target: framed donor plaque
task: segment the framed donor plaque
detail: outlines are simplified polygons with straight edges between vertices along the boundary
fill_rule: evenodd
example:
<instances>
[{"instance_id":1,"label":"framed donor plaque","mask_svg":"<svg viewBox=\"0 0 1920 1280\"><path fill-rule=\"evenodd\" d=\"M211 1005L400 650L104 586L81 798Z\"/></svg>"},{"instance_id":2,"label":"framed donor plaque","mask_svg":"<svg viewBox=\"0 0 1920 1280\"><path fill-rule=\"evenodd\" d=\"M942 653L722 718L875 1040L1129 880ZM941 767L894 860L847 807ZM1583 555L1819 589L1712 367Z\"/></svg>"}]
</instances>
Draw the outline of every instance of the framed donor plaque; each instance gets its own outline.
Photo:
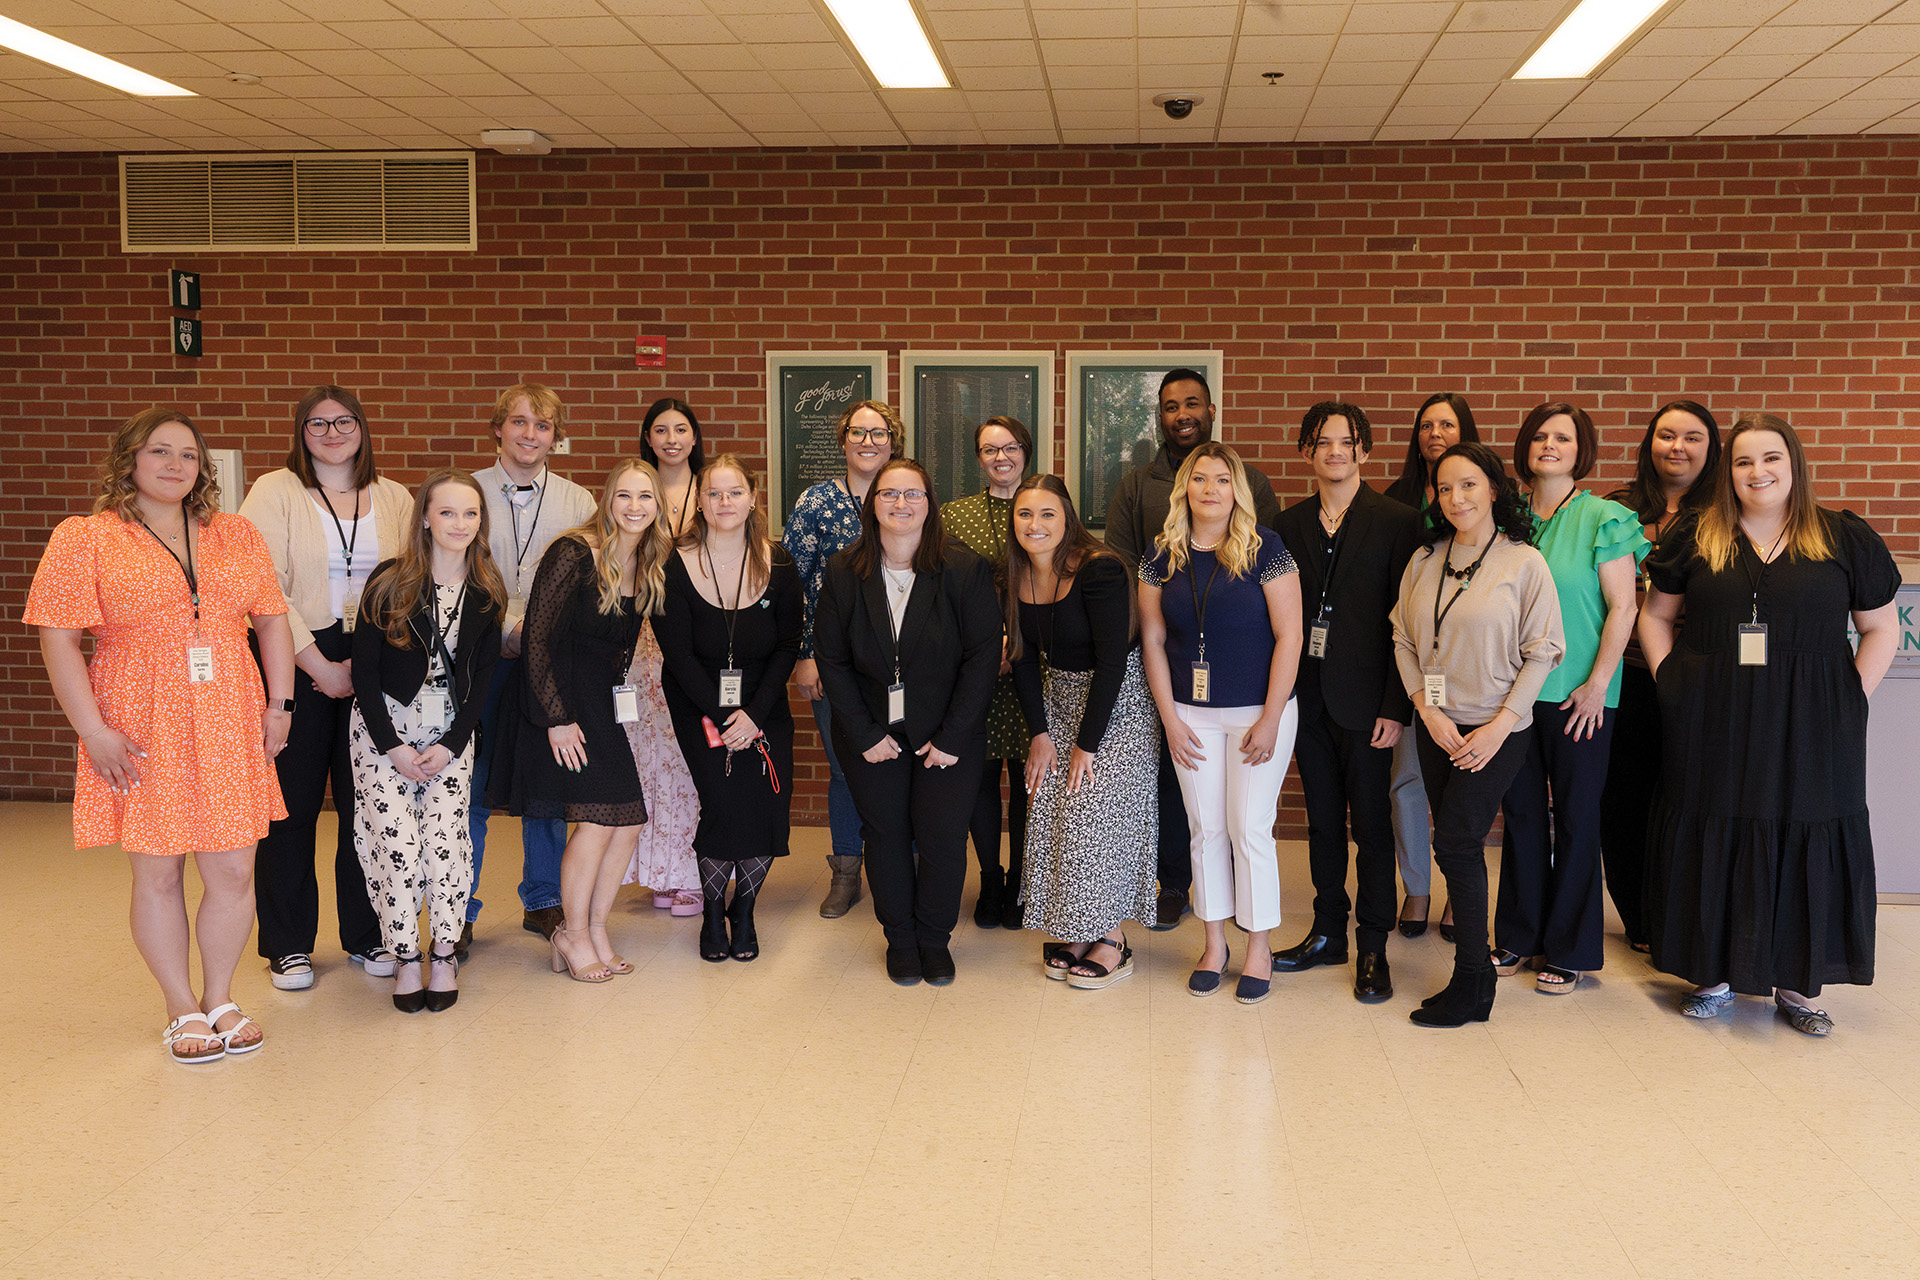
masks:
<instances>
[{"instance_id":1,"label":"framed donor plaque","mask_svg":"<svg viewBox=\"0 0 1920 1280\"><path fill-rule=\"evenodd\" d=\"M1067 352L1067 482L1082 521L1090 528L1104 528L1108 506L1121 478L1130 470L1150 461L1161 444L1158 422L1158 394L1161 377L1174 368L1192 368L1205 373L1217 408L1223 399L1224 354L1219 350Z\"/></svg>"},{"instance_id":2,"label":"framed donor plaque","mask_svg":"<svg viewBox=\"0 0 1920 1280\"><path fill-rule=\"evenodd\" d=\"M1005 414L1027 426L1035 441L1027 472L1050 469L1053 453L1054 356L1051 351L986 352L949 352L907 351L901 353L902 415L907 431L907 452L928 467L938 499L944 503L985 489L986 479L974 449L974 430L988 418Z\"/></svg>"},{"instance_id":3,"label":"framed donor plaque","mask_svg":"<svg viewBox=\"0 0 1920 1280\"><path fill-rule=\"evenodd\" d=\"M850 404L867 399L887 401L888 352L883 351L767 352L768 466L769 519L777 532L800 494L813 484L846 474L846 461L837 441L836 423Z\"/></svg>"}]
</instances>

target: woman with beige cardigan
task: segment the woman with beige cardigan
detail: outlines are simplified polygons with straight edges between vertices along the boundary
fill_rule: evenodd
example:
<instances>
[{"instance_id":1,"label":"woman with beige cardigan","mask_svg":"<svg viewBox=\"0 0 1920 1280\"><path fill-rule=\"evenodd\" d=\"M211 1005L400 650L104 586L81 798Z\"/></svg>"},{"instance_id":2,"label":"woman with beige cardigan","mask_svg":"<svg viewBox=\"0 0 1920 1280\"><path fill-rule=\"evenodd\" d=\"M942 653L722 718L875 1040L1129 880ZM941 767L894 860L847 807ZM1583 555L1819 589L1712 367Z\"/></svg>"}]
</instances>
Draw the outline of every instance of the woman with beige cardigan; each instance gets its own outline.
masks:
<instances>
[{"instance_id":1,"label":"woman with beige cardigan","mask_svg":"<svg viewBox=\"0 0 1920 1280\"><path fill-rule=\"evenodd\" d=\"M319 910L315 852L318 819L330 777L337 816L334 877L342 949L373 976L393 976L396 962L384 946L355 849L348 724L354 697L350 671L351 630L362 589L375 566L397 555L411 518L412 498L404 486L376 474L370 434L361 405L351 393L337 386L320 386L304 395L294 413L294 438L286 466L255 481L239 513L256 525L268 546L289 611L296 665L294 721L285 748L274 761L289 817L273 822L257 848L255 871L260 956L268 960L273 986L291 991L311 987Z\"/></svg>"}]
</instances>

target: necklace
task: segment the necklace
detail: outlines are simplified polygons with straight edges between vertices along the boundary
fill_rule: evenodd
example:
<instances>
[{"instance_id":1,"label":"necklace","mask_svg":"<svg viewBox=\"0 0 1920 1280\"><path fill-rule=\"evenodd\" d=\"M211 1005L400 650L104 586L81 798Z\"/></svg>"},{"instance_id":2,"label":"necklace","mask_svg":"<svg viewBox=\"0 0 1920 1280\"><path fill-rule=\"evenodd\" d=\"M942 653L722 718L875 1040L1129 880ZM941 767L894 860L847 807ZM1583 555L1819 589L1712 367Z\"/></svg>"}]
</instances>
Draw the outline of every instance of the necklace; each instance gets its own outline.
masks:
<instances>
[{"instance_id":1,"label":"necklace","mask_svg":"<svg viewBox=\"0 0 1920 1280\"><path fill-rule=\"evenodd\" d=\"M1323 501L1320 510L1320 515L1323 523L1327 528L1329 532L1336 532L1351 508L1351 501L1337 513L1328 513Z\"/></svg>"},{"instance_id":2,"label":"necklace","mask_svg":"<svg viewBox=\"0 0 1920 1280\"><path fill-rule=\"evenodd\" d=\"M1197 542L1190 542L1192 549L1196 551L1213 552L1217 550L1219 543L1202 545Z\"/></svg>"}]
</instances>

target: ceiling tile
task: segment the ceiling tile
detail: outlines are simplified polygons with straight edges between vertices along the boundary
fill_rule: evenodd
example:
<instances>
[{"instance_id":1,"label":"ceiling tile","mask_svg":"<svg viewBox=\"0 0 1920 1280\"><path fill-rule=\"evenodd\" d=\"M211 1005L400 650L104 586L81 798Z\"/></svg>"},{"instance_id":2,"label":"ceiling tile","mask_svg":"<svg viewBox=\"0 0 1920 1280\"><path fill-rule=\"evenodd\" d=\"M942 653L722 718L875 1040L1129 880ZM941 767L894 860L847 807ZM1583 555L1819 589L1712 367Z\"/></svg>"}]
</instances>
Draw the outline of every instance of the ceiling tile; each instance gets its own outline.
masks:
<instances>
[{"instance_id":1,"label":"ceiling tile","mask_svg":"<svg viewBox=\"0 0 1920 1280\"><path fill-rule=\"evenodd\" d=\"M956 69L959 87L968 91L1014 90L1046 87L1047 79L1038 67L972 67Z\"/></svg>"},{"instance_id":2,"label":"ceiling tile","mask_svg":"<svg viewBox=\"0 0 1920 1280\"><path fill-rule=\"evenodd\" d=\"M1513 67L1512 59L1492 60L1456 60L1441 62L1429 61L1422 64L1412 83L1454 84L1459 83L1491 84L1504 80Z\"/></svg>"},{"instance_id":3,"label":"ceiling tile","mask_svg":"<svg viewBox=\"0 0 1920 1280\"><path fill-rule=\"evenodd\" d=\"M1889 0L1796 0L1771 18L1772 24L1861 23L1872 22L1889 8Z\"/></svg>"},{"instance_id":4,"label":"ceiling tile","mask_svg":"<svg viewBox=\"0 0 1920 1280\"><path fill-rule=\"evenodd\" d=\"M1072 40L1041 40L1042 57L1048 66L1135 65L1137 60L1134 42L1130 40L1100 39Z\"/></svg>"},{"instance_id":5,"label":"ceiling tile","mask_svg":"<svg viewBox=\"0 0 1920 1280\"><path fill-rule=\"evenodd\" d=\"M684 14L668 16L632 16L627 23L651 45L718 45L734 43L736 37L721 21L709 15Z\"/></svg>"},{"instance_id":6,"label":"ceiling tile","mask_svg":"<svg viewBox=\"0 0 1920 1280\"><path fill-rule=\"evenodd\" d=\"M1239 28L1240 11L1236 6L1196 4L1177 8L1142 9L1137 16L1138 34L1143 37L1211 36L1233 36Z\"/></svg>"},{"instance_id":7,"label":"ceiling tile","mask_svg":"<svg viewBox=\"0 0 1920 1280\"><path fill-rule=\"evenodd\" d=\"M1756 78L1775 79L1789 74L1811 58L1813 50L1804 55L1784 54L1757 56L1744 56L1726 55L1716 59L1698 73L1699 77L1749 79Z\"/></svg>"},{"instance_id":8,"label":"ceiling tile","mask_svg":"<svg viewBox=\"0 0 1920 1280\"><path fill-rule=\"evenodd\" d=\"M1038 65L1038 53L1032 40L970 40L943 42L942 51L951 65L956 68L978 66L1021 65Z\"/></svg>"},{"instance_id":9,"label":"ceiling tile","mask_svg":"<svg viewBox=\"0 0 1920 1280\"><path fill-rule=\"evenodd\" d=\"M1565 0L1472 0L1462 5L1447 28L1448 32L1524 32L1532 36L1543 31L1556 20L1566 8Z\"/></svg>"},{"instance_id":10,"label":"ceiling tile","mask_svg":"<svg viewBox=\"0 0 1920 1280\"><path fill-rule=\"evenodd\" d=\"M1289 4L1267 4L1248 6L1242 11L1241 36L1337 35L1345 24L1349 8L1349 4Z\"/></svg>"},{"instance_id":11,"label":"ceiling tile","mask_svg":"<svg viewBox=\"0 0 1920 1280\"><path fill-rule=\"evenodd\" d=\"M1233 49L1233 40L1229 37L1206 36L1187 38L1142 38L1137 43L1139 65L1143 67L1171 65L1225 64Z\"/></svg>"},{"instance_id":12,"label":"ceiling tile","mask_svg":"<svg viewBox=\"0 0 1920 1280\"><path fill-rule=\"evenodd\" d=\"M759 45L818 44L835 41L834 32L816 13L739 15L728 13L724 19L736 38Z\"/></svg>"},{"instance_id":13,"label":"ceiling tile","mask_svg":"<svg viewBox=\"0 0 1920 1280\"><path fill-rule=\"evenodd\" d=\"M1437 32L1444 30L1454 18L1458 7L1454 0L1411 0L1407 2L1366 2L1353 5L1344 28L1346 33L1382 33Z\"/></svg>"},{"instance_id":14,"label":"ceiling tile","mask_svg":"<svg viewBox=\"0 0 1920 1280\"><path fill-rule=\"evenodd\" d=\"M1070 89L1119 87L1137 87L1139 80L1138 72L1132 65L1121 67L1049 67L1046 72L1050 85L1057 90Z\"/></svg>"},{"instance_id":15,"label":"ceiling tile","mask_svg":"<svg viewBox=\"0 0 1920 1280\"><path fill-rule=\"evenodd\" d=\"M1411 80L1422 64L1415 62L1375 61L1363 63L1332 63L1323 69L1319 81L1320 85L1402 85Z\"/></svg>"},{"instance_id":16,"label":"ceiling tile","mask_svg":"<svg viewBox=\"0 0 1920 1280\"><path fill-rule=\"evenodd\" d=\"M1437 38L1430 33L1410 33L1405 34L1369 34L1365 35L1343 34L1337 42L1333 54L1333 59L1360 62L1386 59L1397 60L1424 60Z\"/></svg>"}]
</instances>

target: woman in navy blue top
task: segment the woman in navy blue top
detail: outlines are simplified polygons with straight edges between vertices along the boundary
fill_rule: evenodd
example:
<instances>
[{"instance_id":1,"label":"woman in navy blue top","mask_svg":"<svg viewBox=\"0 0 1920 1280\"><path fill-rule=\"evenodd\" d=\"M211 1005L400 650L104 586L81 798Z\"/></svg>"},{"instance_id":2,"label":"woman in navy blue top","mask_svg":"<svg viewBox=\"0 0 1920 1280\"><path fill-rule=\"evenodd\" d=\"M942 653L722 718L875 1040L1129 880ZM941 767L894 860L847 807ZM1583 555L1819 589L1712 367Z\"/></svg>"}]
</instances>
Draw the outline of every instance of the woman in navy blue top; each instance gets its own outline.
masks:
<instances>
[{"instance_id":1,"label":"woman in navy blue top","mask_svg":"<svg viewBox=\"0 0 1920 1280\"><path fill-rule=\"evenodd\" d=\"M1188 455L1175 478L1169 515L1139 573L1143 660L1186 804L1194 869L1193 909L1205 924L1206 946L1188 989L1201 997L1217 990L1229 960L1224 921L1230 916L1249 934L1247 955L1235 993L1240 1003L1256 1003L1269 995L1272 964L1266 936L1280 921L1280 885L1272 826L1298 720L1292 696L1302 637L1302 609L1295 565L1278 534L1258 527L1244 467L1231 447L1208 441Z\"/></svg>"}]
</instances>

